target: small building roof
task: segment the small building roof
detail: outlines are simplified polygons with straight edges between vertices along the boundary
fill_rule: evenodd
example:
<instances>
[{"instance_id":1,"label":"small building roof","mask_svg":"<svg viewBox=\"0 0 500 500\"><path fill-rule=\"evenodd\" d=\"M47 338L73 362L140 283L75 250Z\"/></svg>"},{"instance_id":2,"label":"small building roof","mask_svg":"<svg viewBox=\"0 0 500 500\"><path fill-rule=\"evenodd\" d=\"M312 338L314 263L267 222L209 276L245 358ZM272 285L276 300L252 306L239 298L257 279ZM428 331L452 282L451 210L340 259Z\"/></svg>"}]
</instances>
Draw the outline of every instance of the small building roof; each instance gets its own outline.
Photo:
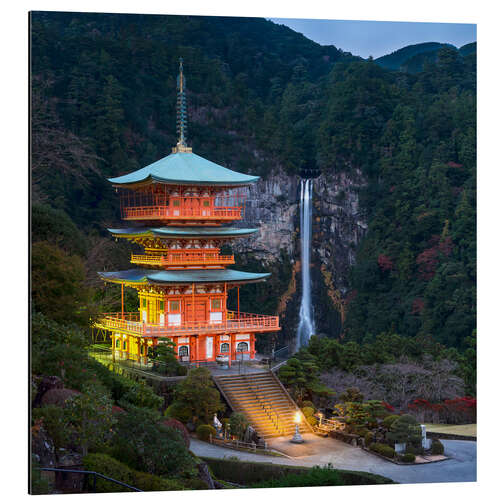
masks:
<instances>
[{"instance_id":1,"label":"small building roof","mask_svg":"<svg viewBox=\"0 0 500 500\"><path fill-rule=\"evenodd\" d=\"M133 227L118 229L108 228L108 232L117 237L127 237L156 236L162 238L171 238L175 239L180 238L225 238L245 236L257 232L259 228L245 228L223 227L198 227L194 226L188 227L178 227L173 226L169 227Z\"/></svg>"},{"instance_id":2,"label":"small building roof","mask_svg":"<svg viewBox=\"0 0 500 500\"><path fill-rule=\"evenodd\" d=\"M145 167L125 175L107 179L115 185L125 186L149 181L166 184L185 185L242 186L252 184L258 180L260 176L252 176L233 171L206 159L192 152L177 152L169 155Z\"/></svg>"},{"instance_id":3,"label":"small building roof","mask_svg":"<svg viewBox=\"0 0 500 500\"><path fill-rule=\"evenodd\" d=\"M228 269L177 270L155 270L140 268L129 269L129 270L110 272L98 272L99 276L106 281L116 283L143 284L175 284L198 283L215 283L219 282L238 283L250 283L265 280L271 273L252 273Z\"/></svg>"}]
</instances>

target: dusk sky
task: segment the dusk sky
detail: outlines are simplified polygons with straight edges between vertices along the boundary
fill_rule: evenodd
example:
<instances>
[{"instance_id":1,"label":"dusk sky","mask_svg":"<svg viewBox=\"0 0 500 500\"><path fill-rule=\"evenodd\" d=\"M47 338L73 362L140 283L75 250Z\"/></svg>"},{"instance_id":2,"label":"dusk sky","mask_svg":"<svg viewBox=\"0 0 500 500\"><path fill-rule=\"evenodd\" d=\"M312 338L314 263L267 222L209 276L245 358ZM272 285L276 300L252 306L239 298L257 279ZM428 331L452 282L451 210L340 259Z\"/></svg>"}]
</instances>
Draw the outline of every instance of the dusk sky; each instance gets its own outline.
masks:
<instances>
[{"instance_id":1,"label":"dusk sky","mask_svg":"<svg viewBox=\"0 0 500 500\"><path fill-rule=\"evenodd\" d=\"M270 20L276 23L285 25L322 45L333 45L347 52L366 58L371 55L376 58L394 51L405 46L426 42L436 42L449 43L458 47L476 41L476 24L469 24L402 22L370 21L354 21L307 19L289 19L271 18Z\"/></svg>"}]
</instances>

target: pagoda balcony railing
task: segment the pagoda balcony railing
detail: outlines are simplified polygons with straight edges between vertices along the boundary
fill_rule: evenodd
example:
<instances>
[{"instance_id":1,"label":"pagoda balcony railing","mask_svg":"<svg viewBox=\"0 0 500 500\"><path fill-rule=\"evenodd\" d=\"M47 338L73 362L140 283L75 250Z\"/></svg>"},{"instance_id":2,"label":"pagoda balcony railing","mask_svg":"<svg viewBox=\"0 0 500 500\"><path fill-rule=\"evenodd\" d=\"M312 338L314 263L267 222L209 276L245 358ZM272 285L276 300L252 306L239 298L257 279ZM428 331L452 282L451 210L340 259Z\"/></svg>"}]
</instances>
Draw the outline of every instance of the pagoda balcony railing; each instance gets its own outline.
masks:
<instances>
[{"instance_id":1,"label":"pagoda balcony railing","mask_svg":"<svg viewBox=\"0 0 500 500\"><path fill-rule=\"evenodd\" d=\"M214 253L208 253L198 252L200 253L179 254L157 255L132 254L130 262L134 264L144 265L163 266L223 266L233 264L235 263L234 255L221 255Z\"/></svg>"},{"instance_id":2,"label":"pagoda balcony railing","mask_svg":"<svg viewBox=\"0 0 500 500\"><path fill-rule=\"evenodd\" d=\"M272 316L247 313L239 313L235 311L227 311L226 318L221 321L185 321L178 325L159 324L147 323L140 320L139 312L129 313L104 313L95 321L95 326L109 330L132 334L143 337L172 337L193 334L229 333L234 332L268 332L280 330L279 316Z\"/></svg>"},{"instance_id":3,"label":"pagoda balcony railing","mask_svg":"<svg viewBox=\"0 0 500 500\"><path fill-rule=\"evenodd\" d=\"M193 208L156 205L157 206L144 206L122 207L122 218L125 220L186 220L194 219L211 221L209 220L221 221L225 220L229 221L242 219L243 213L242 207L201 207Z\"/></svg>"}]
</instances>

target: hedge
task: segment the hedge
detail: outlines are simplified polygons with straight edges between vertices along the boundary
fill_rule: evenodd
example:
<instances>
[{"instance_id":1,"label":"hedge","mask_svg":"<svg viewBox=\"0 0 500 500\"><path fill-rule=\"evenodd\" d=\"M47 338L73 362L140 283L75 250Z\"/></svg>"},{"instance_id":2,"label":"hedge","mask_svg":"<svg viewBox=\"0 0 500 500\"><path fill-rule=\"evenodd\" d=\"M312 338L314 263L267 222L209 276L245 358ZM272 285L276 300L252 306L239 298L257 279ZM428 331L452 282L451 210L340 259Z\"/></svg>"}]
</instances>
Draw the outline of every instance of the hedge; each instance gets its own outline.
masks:
<instances>
[{"instance_id":1,"label":"hedge","mask_svg":"<svg viewBox=\"0 0 500 500\"><path fill-rule=\"evenodd\" d=\"M281 477L258 482L252 485L252 487L257 488L297 487L318 486L343 486L345 484L341 476L337 470L327 467L321 468L317 466L299 474L295 473L290 473L286 474Z\"/></svg>"},{"instance_id":2,"label":"hedge","mask_svg":"<svg viewBox=\"0 0 500 500\"><path fill-rule=\"evenodd\" d=\"M405 453L405 454L401 456L401 461L407 463L411 463L415 461L415 455L411 453Z\"/></svg>"},{"instance_id":3,"label":"hedge","mask_svg":"<svg viewBox=\"0 0 500 500\"><path fill-rule=\"evenodd\" d=\"M207 463L216 478L224 481L247 486L263 481L282 478L287 475L292 474L304 474L311 470L310 468L297 466L287 466L265 462L248 462L237 460L227 460L215 458L201 457L203 461ZM332 469L339 473L344 485L394 484L393 480L378 475L364 472Z\"/></svg>"},{"instance_id":4,"label":"hedge","mask_svg":"<svg viewBox=\"0 0 500 500\"><path fill-rule=\"evenodd\" d=\"M135 487L144 491L158 491L181 490L185 489L181 483L176 480L168 479L134 470L108 455L99 453L90 453L83 458L83 464L86 470L97 472L114 479ZM102 493L109 492L130 492L131 490L106 480L102 478L96 477L96 492Z\"/></svg>"},{"instance_id":5,"label":"hedge","mask_svg":"<svg viewBox=\"0 0 500 500\"><path fill-rule=\"evenodd\" d=\"M389 458L393 458L395 455L395 450L390 446L385 444L379 443L372 443L369 447L370 450Z\"/></svg>"}]
</instances>

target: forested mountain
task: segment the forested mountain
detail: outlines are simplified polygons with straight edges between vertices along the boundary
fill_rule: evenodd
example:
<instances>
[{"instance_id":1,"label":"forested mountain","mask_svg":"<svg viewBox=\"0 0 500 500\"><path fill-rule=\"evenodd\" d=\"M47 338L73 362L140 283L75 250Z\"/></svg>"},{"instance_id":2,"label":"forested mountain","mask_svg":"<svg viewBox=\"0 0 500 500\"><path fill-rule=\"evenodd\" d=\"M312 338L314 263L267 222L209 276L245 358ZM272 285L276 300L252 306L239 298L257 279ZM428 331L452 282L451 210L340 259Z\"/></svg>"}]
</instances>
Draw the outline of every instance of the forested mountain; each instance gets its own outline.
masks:
<instances>
[{"instance_id":1,"label":"forested mountain","mask_svg":"<svg viewBox=\"0 0 500 500\"><path fill-rule=\"evenodd\" d=\"M427 42L418 44L406 46L391 53L375 59L375 62L384 68L392 70L397 70L410 73L414 73L422 71L425 64L436 63L439 50L445 47L456 49L462 57L476 52L476 42L465 45L459 49L450 44L434 42Z\"/></svg>"},{"instance_id":2,"label":"forested mountain","mask_svg":"<svg viewBox=\"0 0 500 500\"><path fill-rule=\"evenodd\" d=\"M334 47L323 47L286 28L261 19L57 13L32 13L33 201L40 206L37 217L47 222L43 235L34 227L39 243L53 248L40 247L37 266L73 266L68 257L80 259L89 274L100 268L126 265L126 250L122 244L106 247L103 227L119 220L115 195L105 178L138 168L167 155L175 141L175 81L179 56L184 57L189 103L189 141L197 153L235 170L267 176L279 168L291 178L307 167L323 174L360 172L364 187L359 188L360 210L369 224L349 277L350 291L344 296L347 314L341 336L363 342L384 331L407 336L430 335L442 343L462 349L475 327L475 211L476 83L475 51L440 47L436 57L415 74L387 70L374 61L364 61ZM66 242L78 238L81 233L88 239L86 250ZM277 288L272 299L268 307L276 307L282 290ZM64 218L65 234L57 233L57 217ZM90 287L89 294L98 297L97 282ZM404 61L419 54L406 51ZM78 301L92 300L78 295Z\"/></svg>"}]
</instances>

